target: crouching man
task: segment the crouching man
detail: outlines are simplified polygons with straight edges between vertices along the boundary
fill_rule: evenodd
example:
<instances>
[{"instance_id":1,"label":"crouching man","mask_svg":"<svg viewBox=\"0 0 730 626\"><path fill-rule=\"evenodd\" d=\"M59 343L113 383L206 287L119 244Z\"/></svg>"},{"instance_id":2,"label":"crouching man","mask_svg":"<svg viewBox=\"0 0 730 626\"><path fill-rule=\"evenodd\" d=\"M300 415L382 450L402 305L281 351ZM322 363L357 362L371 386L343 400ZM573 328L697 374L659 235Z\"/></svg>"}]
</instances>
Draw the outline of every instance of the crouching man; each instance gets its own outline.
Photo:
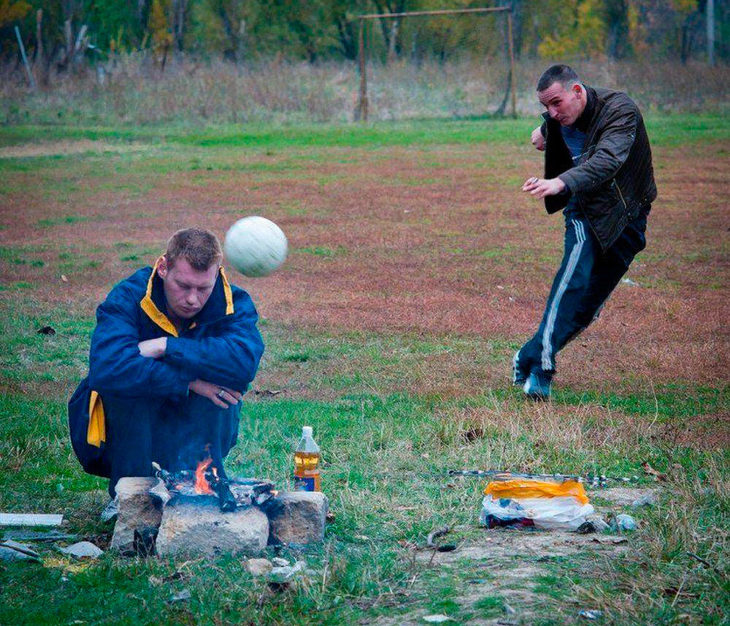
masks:
<instances>
[{"instance_id":1,"label":"crouching man","mask_svg":"<svg viewBox=\"0 0 730 626\"><path fill-rule=\"evenodd\" d=\"M222 472L222 460L237 441L241 397L255 376L264 347L256 325L258 317L248 293L229 284L221 266L222 252L217 236L206 230L191 228L176 232L169 240L165 254L158 259L154 267L144 267L115 286L97 310L97 323L91 342L88 377L83 380L69 402L69 421L73 448L86 472L110 479L109 491L113 498L116 484L121 477L153 475L152 461L171 471L194 468L207 453Z\"/></svg>"}]
</instances>

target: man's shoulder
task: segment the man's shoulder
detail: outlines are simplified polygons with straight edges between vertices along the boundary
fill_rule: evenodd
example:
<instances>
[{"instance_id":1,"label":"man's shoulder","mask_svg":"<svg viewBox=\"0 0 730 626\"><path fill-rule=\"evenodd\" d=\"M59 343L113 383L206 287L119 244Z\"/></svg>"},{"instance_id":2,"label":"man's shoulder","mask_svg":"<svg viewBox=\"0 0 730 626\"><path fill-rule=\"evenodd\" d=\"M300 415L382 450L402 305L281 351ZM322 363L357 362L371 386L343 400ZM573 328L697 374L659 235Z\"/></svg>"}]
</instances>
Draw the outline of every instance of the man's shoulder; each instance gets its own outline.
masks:
<instances>
[{"instance_id":1,"label":"man's shoulder","mask_svg":"<svg viewBox=\"0 0 730 626\"><path fill-rule=\"evenodd\" d=\"M606 107L612 110L619 109L629 109L638 111L638 107L632 98L624 92L605 88L595 88L596 96L603 107Z\"/></svg>"},{"instance_id":2,"label":"man's shoulder","mask_svg":"<svg viewBox=\"0 0 730 626\"><path fill-rule=\"evenodd\" d=\"M117 303L131 302L138 303L142 298L146 292L148 283L152 272L152 268L148 266L139 269L131 275L115 284L107 297L107 301Z\"/></svg>"},{"instance_id":3,"label":"man's shoulder","mask_svg":"<svg viewBox=\"0 0 730 626\"><path fill-rule=\"evenodd\" d=\"M255 308L251 296L246 290L231 283L230 285L234 306L237 312L239 308Z\"/></svg>"}]
</instances>

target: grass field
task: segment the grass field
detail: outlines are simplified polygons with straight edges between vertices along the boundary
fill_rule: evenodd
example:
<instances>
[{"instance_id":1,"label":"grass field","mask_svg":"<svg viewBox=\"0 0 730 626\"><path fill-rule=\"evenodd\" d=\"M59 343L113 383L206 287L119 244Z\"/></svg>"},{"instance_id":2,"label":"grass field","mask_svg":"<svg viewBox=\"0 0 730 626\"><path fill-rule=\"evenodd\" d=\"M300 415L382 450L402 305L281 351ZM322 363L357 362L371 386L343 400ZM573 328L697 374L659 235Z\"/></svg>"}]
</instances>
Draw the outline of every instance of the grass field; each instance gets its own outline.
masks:
<instances>
[{"instance_id":1,"label":"grass field","mask_svg":"<svg viewBox=\"0 0 730 626\"><path fill-rule=\"evenodd\" d=\"M292 452L303 424L312 425L324 456L323 486L335 515L324 544L298 555L317 573L279 594L246 573L241 558L129 561L108 553L95 563L75 562L42 544L43 563L0 563L0 624L177 623L422 623L426 614L446 614L456 623L580 623L579 609L601 609L604 623L728 623L728 575L730 396L729 382L727 173L730 120L717 115L649 118L659 195L649 220L648 244L608 303L601 319L561 354L552 402L527 403L509 381L511 355L534 330L562 249L562 220L518 192L522 180L541 171L541 160L527 142L534 120L419 122L359 126L215 127L1 127L0 137L0 511L64 513L66 530L106 548L112 529L97 518L106 500L104 482L81 473L67 439L65 403L85 371L94 309L114 283L156 258L173 230L198 223L222 235L237 217L258 213L276 221L290 237L291 253L283 269L266 279L234 278L255 300L267 349L259 374L244 402L239 442L226 463L231 474L267 476L283 488L291 485ZM632 510L640 525L624 544L601 544L589 537L489 531L477 526L483 480L448 477L448 469L504 468L527 471L640 475L639 487L656 486L640 467L643 461L668 475L655 506ZM428 532L447 523L460 549L444 557L423 549ZM185 587L191 600L170 602ZM56 335L36 333L49 324Z\"/></svg>"}]
</instances>

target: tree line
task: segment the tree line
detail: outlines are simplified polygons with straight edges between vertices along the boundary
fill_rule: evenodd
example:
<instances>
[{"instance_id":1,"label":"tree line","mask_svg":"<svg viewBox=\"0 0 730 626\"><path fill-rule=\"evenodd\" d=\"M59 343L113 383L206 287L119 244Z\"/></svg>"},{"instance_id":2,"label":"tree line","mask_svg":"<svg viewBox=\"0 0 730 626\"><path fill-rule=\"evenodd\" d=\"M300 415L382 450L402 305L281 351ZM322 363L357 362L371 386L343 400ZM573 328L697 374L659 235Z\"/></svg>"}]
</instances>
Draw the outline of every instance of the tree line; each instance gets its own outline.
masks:
<instances>
[{"instance_id":1,"label":"tree line","mask_svg":"<svg viewBox=\"0 0 730 626\"><path fill-rule=\"evenodd\" d=\"M180 54L224 58L237 63L274 55L288 59L304 59L311 62L333 59L355 60L358 56L359 16L366 14L396 14L404 12L511 5L514 55L549 58L592 58L690 61L708 59L708 41L714 40L710 57L726 62L730 55L730 0L480 0L0 0L0 60L19 64L21 43L33 65L62 71L81 61L92 62L127 52L149 51L164 63L167 58ZM369 21L365 37L373 59L446 58L461 54L490 55L505 54L506 18L494 13L487 17L435 17L424 19L389 18Z\"/></svg>"}]
</instances>

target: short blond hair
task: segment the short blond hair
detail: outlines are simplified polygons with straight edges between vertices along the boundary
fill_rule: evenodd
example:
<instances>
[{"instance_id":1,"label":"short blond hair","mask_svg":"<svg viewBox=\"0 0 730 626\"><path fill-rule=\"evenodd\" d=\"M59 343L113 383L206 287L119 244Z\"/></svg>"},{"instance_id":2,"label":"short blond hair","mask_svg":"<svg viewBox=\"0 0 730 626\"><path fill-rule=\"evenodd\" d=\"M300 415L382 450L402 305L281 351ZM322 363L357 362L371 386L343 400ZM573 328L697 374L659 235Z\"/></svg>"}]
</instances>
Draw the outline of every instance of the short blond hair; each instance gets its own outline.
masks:
<instances>
[{"instance_id":1,"label":"short blond hair","mask_svg":"<svg viewBox=\"0 0 730 626\"><path fill-rule=\"evenodd\" d=\"M221 246L217 236L210 231L198 228L189 228L176 231L168 241L165 256L168 266L172 267L178 258L184 258L196 271L205 271L215 264L220 266L223 256Z\"/></svg>"}]
</instances>

